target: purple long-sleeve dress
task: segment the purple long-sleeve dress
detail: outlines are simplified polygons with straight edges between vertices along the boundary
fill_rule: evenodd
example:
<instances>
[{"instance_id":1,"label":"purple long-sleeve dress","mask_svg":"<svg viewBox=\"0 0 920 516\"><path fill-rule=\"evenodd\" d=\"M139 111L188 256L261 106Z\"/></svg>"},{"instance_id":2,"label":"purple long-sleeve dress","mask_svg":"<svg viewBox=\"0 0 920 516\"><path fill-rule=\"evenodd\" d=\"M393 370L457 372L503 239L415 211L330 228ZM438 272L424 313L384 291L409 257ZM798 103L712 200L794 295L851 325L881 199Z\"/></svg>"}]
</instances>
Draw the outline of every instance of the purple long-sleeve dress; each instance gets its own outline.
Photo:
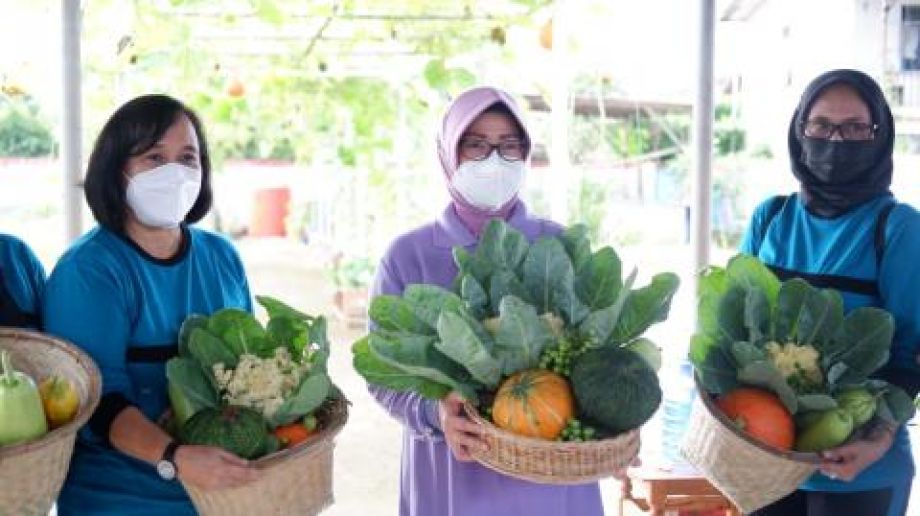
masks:
<instances>
[{"instance_id":1,"label":"purple long-sleeve dress","mask_svg":"<svg viewBox=\"0 0 920 516\"><path fill-rule=\"evenodd\" d=\"M379 403L396 419L404 425L401 473L400 516L591 516L604 514L598 484L594 483L575 486L552 486L523 481L494 472L475 462L458 462L452 455L440 429L437 402L423 398L415 393L399 392L373 386L369 388ZM451 252L454 246L461 245L470 250L474 249L477 239L461 222L452 205L448 207L436 221L401 236L394 241L379 265L372 294L401 294L407 285L415 283L433 284L449 288L457 271ZM519 202L507 221L532 241L541 236L557 234L561 229L557 224L528 216L524 204Z\"/></svg>"}]
</instances>

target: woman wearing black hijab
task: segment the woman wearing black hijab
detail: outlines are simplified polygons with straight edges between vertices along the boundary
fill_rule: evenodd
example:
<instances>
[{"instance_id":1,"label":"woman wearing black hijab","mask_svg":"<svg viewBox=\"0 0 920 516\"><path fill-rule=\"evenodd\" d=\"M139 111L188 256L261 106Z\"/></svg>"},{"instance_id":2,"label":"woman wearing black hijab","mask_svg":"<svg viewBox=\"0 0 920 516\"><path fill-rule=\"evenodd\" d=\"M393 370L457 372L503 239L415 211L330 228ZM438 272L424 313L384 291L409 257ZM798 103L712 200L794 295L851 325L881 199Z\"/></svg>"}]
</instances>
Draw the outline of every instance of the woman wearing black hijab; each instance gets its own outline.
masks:
<instances>
[{"instance_id":1,"label":"woman wearing black hijab","mask_svg":"<svg viewBox=\"0 0 920 516\"><path fill-rule=\"evenodd\" d=\"M842 294L846 311L866 305L884 308L894 316L896 328L889 362L881 376L915 395L920 385L920 370L916 358L920 341L920 268L920 214L911 207L897 202L890 191L893 166L894 124L891 111L878 84L866 74L852 70L835 70L820 75L808 85L791 119L788 141L792 171L800 184L799 193L769 199L756 208L742 245L742 251L758 257L783 279L800 277L817 287L837 289ZM863 516L893 516L905 514L914 468L907 431L876 421L867 435L824 453L819 471L790 496L754 513L758 516Z\"/></svg>"}]
</instances>

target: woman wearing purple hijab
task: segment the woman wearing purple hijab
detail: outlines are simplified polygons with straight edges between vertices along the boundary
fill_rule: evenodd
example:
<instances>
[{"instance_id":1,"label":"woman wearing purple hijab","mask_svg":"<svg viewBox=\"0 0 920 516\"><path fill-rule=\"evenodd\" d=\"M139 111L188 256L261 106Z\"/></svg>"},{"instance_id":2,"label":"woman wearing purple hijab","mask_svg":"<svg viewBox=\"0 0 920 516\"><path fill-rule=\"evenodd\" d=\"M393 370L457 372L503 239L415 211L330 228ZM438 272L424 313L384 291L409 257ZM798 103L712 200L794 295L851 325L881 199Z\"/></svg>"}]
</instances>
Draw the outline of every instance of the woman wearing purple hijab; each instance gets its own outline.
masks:
<instances>
[{"instance_id":1,"label":"woman wearing purple hijab","mask_svg":"<svg viewBox=\"0 0 920 516\"><path fill-rule=\"evenodd\" d=\"M502 218L532 241L544 235L558 234L562 228L558 224L531 216L518 196L524 180L531 143L516 103L506 92L490 87L470 89L457 97L447 110L437 140L439 157L452 200L437 220L398 237L391 245L379 264L371 295L400 295L407 285L417 283L432 284L449 288L457 272L451 251L454 246L463 246L469 251L474 251L480 232L490 218ZM496 515L560 516L567 515L588 516L604 514L597 483L569 486L544 485L520 480L494 472L473 461L468 450L485 445L479 437L477 427L463 416L461 396L454 392L440 402L424 398L413 392L398 392L371 385L370 390L379 403L404 426L400 506L400 516L465 516Z\"/></svg>"}]
</instances>

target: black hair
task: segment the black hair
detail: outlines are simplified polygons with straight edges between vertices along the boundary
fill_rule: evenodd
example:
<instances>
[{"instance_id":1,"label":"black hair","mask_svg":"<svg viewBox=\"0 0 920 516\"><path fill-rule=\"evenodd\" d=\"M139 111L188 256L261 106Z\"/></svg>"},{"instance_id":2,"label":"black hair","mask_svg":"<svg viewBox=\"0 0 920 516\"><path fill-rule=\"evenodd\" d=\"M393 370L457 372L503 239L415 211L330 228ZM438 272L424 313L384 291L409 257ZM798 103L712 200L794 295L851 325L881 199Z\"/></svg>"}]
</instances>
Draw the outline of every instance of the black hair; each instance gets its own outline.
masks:
<instances>
[{"instance_id":1,"label":"black hair","mask_svg":"<svg viewBox=\"0 0 920 516\"><path fill-rule=\"evenodd\" d=\"M84 186L85 197L97 223L118 233L123 233L127 214L125 167L130 158L144 153L154 146L181 115L185 115L194 127L198 143L201 168L201 187L198 197L184 220L188 224L199 222L211 209L213 198L211 183L211 163L206 139L201 122L195 112L179 101L167 95L152 94L138 97L126 103L113 113L101 130L96 140L88 163Z\"/></svg>"}]
</instances>

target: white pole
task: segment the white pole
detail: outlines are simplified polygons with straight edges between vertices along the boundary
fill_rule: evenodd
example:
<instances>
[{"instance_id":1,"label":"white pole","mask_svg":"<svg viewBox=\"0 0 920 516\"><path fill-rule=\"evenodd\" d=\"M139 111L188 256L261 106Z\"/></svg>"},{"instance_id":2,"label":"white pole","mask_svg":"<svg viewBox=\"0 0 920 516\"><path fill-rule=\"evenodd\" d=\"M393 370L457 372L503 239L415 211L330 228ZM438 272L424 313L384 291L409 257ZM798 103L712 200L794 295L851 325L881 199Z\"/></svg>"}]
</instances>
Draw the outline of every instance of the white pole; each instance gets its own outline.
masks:
<instances>
[{"instance_id":1,"label":"white pole","mask_svg":"<svg viewBox=\"0 0 920 516\"><path fill-rule=\"evenodd\" d=\"M568 22L566 15L566 0L557 0L553 14L552 27L553 42L551 59L554 76L552 83L552 93L550 118L551 126L551 143L549 151L550 171L548 182L550 186L549 199L552 219L563 224L568 224L568 195L570 183L573 177L569 158L568 131L569 115L569 58L567 54Z\"/></svg>"},{"instance_id":2,"label":"white pole","mask_svg":"<svg viewBox=\"0 0 920 516\"><path fill-rule=\"evenodd\" d=\"M64 204L65 238L68 243L77 237L82 233L82 187L81 110L81 52L80 48L81 20L80 0L61 0L62 14L63 107L62 160L64 179Z\"/></svg>"},{"instance_id":3,"label":"white pole","mask_svg":"<svg viewBox=\"0 0 920 516\"><path fill-rule=\"evenodd\" d=\"M691 210L692 224L691 242L693 253L694 273L709 265L709 252L711 236L711 178L713 127L713 93L714 89L713 68L715 17L715 0L700 0L698 53L697 86L695 103L693 108L694 128L693 134L694 144Z\"/></svg>"}]
</instances>

